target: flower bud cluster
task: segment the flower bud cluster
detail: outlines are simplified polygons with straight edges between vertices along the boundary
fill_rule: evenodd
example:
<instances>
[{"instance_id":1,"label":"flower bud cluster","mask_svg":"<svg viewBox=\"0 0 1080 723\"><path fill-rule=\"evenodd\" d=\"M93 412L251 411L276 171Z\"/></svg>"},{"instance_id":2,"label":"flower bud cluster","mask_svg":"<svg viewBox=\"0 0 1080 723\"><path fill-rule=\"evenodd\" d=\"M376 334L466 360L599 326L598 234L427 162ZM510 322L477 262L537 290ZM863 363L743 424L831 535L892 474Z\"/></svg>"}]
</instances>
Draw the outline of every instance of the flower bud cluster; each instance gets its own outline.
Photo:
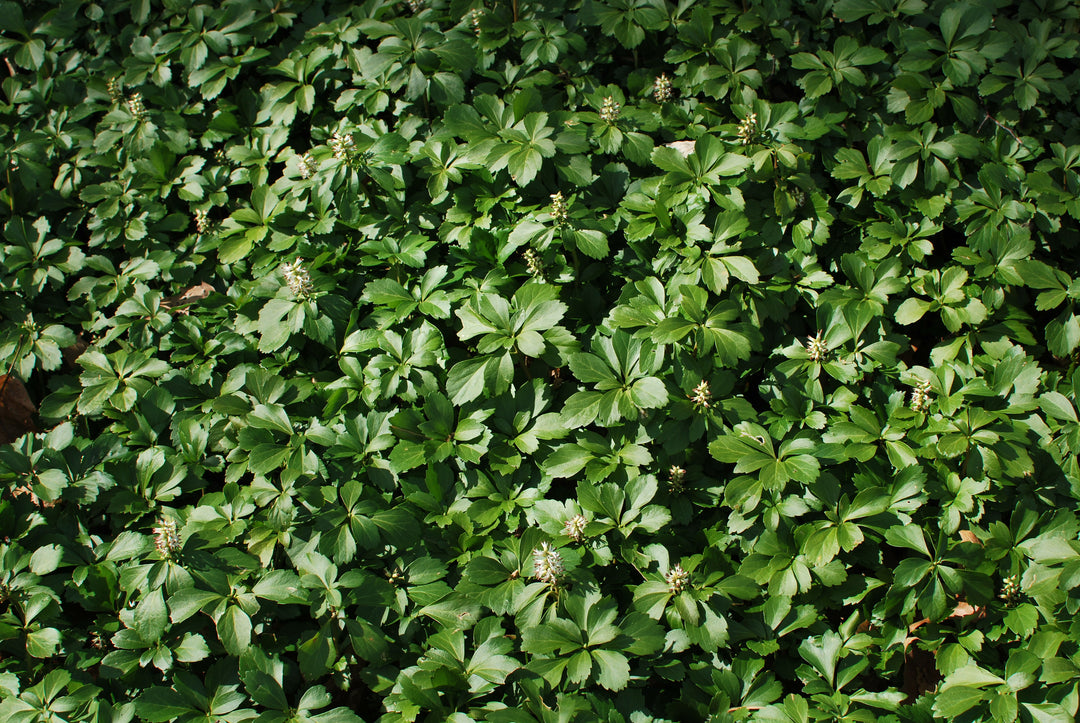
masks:
<instances>
[{"instance_id":1,"label":"flower bud cluster","mask_svg":"<svg viewBox=\"0 0 1080 723\"><path fill-rule=\"evenodd\" d=\"M424 0L407 0L407 4L411 10L414 14L420 12L424 8L425 4Z\"/></svg>"},{"instance_id":2,"label":"flower bud cluster","mask_svg":"<svg viewBox=\"0 0 1080 723\"><path fill-rule=\"evenodd\" d=\"M133 93L127 100L127 105L130 113L135 119L140 121L145 119L147 116L147 112L142 98L141 93Z\"/></svg>"},{"instance_id":3,"label":"flower bud cluster","mask_svg":"<svg viewBox=\"0 0 1080 723\"><path fill-rule=\"evenodd\" d=\"M543 273L543 263L540 257L532 248L524 250L523 254L526 264L526 269L529 274L535 277L540 277Z\"/></svg>"},{"instance_id":4,"label":"flower bud cluster","mask_svg":"<svg viewBox=\"0 0 1080 723\"><path fill-rule=\"evenodd\" d=\"M758 133L757 120L757 114L752 112L749 116L741 121L738 128L737 134L740 141L743 145L748 145L755 139Z\"/></svg>"},{"instance_id":5,"label":"flower bud cluster","mask_svg":"<svg viewBox=\"0 0 1080 723\"><path fill-rule=\"evenodd\" d=\"M181 542L178 534L176 522L169 518L163 518L157 527L153 530L155 538L155 547L160 554L166 557L170 557L175 553L179 551L181 547Z\"/></svg>"},{"instance_id":6,"label":"flower bud cluster","mask_svg":"<svg viewBox=\"0 0 1080 723\"><path fill-rule=\"evenodd\" d=\"M350 134L343 134L339 132L335 132L329 142L334 158L348 161L355 147L353 136Z\"/></svg>"},{"instance_id":7,"label":"flower bud cluster","mask_svg":"<svg viewBox=\"0 0 1080 723\"><path fill-rule=\"evenodd\" d=\"M107 646L107 642L101 631L96 630L91 633L90 640L90 645L96 650L105 650Z\"/></svg>"},{"instance_id":8,"label":"flower bud cluster","mask_svg":"<svg viewBox=\"0 0 1080 723\"><path fill-rule=\"evenodd\" d=\"M1020 585L1018 576L1014 575L1003 579L1002 589L998 597L1004 601L1006 605L1011 606L1015 605L1019 598L1020 594Z\"/></svg>"},{"instance_id":9,"label":"flower bud cluster","mask_svg":"<svg viewBox=\"0 0 1080 723\"><path fill-rule=\"evenodd\" d=\"M809 359L815 362L819 362L823 360L828 351L828 346L822 337L822 333L820 330L817 335L809 338L805 346Z\"/></svg>"},{"instance_id":10,"label":"flower bud cluster","mask_svg":"<svg viewBox=\"0 0 1080 723\"><path fill-rule=\"evenodd\" d=\"M671 100L673 93L673 88L671 80L666 74L662 74L654 80L653 94L654 100L658 103L662 103Z\"/></svg>"},{"instance_id":11,"label":"flower bud cluster","mask_svg":"<svg viewBox=\"0 0 1080 723\"><path fill-rule=\"evenodd\" d=\"M313 157L310 152L302 154L298 158L298 168L301 178L306 179L310 178L318 169L318 163Z\"/></svg>"},{"instance_id":12,"label":"flower bud cluster","mask_svg":"<svg viewBox=\"0 0 1080 723\"><path fill-rule=\"evenodd\" d=\"M202 209L196 209L194 216L197 232L201 234L206 232L210 228L210 223L207 211Z\"/></svg>"},{"instance_id":13,"label":"flower bud cluster","mask_svg":"<svg viewBox=\"0 0 1080 723\"><path fill-rule=\"evenodd\" d=\"M586 518L582 515L578 514L566 520L564 524L564 531L567 536L577 542L581 542L584 538L584 530L588 522Z\"/></svg>"},{"instance_id":14,"label":"flower bud cluster","mask_svg":"<svg viewBox=\"0 0 1080 723\"><path fill-rule=\"evenodd\" d=\"M682 568L681 564L676 563L665 576L665 580L668 584L669 590L672 594L676 594L686 590L689 586L690 574Z\"/></svg>"},{"instance_id":15,"label":"flower bud cluster","mask_svg":"<svg viewBox=\"0 0 1080 723\"><path fill-rule=\"evenodd\" d=\"M107 90L111 98L114 103L119 103L123 98L122 84L119 77L111 77L107 83Z\"/></svg>"},{"instance_id":16,"label":"flower bud cluster","mask_svg":"<svg viewBox=\"0 0 1080 723\"><path fill-rule=\"evenodd\" d=\"M551 215L557 225L561 225L567 221L569 213L568 206L561 191L550 195L551 203Z\"/></svg>"},{"instance_id":17,"label":"flower bud cluster","mask_svg":"<svg viewBox=\"0 0 1080 723\"><path fill-rule=\"evenodd\" d=\"M467 13L467 18L474 32L478 37L481 33L480 21L484 14L483 8L474 8Z\"/></svg>"},{"instance_id":18,"label":"flower bud cluster","mask_svg":"<svg viewBox=\"0 0 1080 723\"><path fill-rule=\"evenodd\" d=\"M601 121L611 124L617 120L620 114L621 110L620 104L616 102L613 96L609 96L604 99L599 115Z\"/></svg>"},{"instance_id":19,"label":"flower bud cluster","mask_svg":"<svg viewBox=\"0 0 1080 723\"><path fill-rule=\"evenodd\" d=\"M674 492L681 492L684 488L685 482L686 470L676 465L672 465L668 470L669 482L669 489Z\"/></svg>"},{"instance_id":20,"label":"flower bud cluster","mask_svg":"<svg viewBox=\"0 0 1080 723\"><path fill-rule=\"evenodd\" d=\"M537 580L553 585L557 584L565 571L564 565L560 553L547 542L542 542L540 547L533 550L534 562L534 576Z\"/></svg>"},{"instance_id":21,"label":"flower bud cluster","mask_svg":"<svg viewBox=\"0 0 1080 723\"><path fill-rule=\"evenodd\" d=\"M688 397L693 404L698 409L706 409L710 407L711 395L710 387L708 382L703 380L694 388Z\"/></svg>"},{"instance_id":22,"label":"flower bud cluster","mask_svg":"<svg viewBox=\"0 0 1080 723\"><path fill-rule=\"evenodd\" d=\"M299 257L295 262L282 264L280 268L282 274L290 290L298 297L307 297L310 293L312 289L312 285L308 271L303 265Z\"/></svg>"},{"instance_id":23,"label":"flower bud cluster","mask_svg":"<svg viewBox=\"0 0 1080 723\"><path fill-rule=\"evenodd\" d=\"M930 381L923 381L913 390L910 403L910 410L917 412L924 412L929 407L931 386Z\"/></svg>"}]
</instances>

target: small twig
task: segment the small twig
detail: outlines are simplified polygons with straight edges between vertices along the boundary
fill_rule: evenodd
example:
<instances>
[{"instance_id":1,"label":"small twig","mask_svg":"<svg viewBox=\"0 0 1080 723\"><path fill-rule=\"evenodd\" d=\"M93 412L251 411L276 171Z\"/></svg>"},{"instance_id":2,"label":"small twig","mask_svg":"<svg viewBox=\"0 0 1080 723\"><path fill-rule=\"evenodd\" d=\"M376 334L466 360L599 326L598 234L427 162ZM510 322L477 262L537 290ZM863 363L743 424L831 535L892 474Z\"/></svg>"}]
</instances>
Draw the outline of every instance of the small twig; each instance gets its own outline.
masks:
<instances>
[{"instance_id":1,"label":"small twig","mask_svg":"<svg viewBox=\"0 0 1080 723\"><path fill-rule=\"evenodd\" d=\"M983 120L980 124L977 130L977 133L981 131L982 126L985 124L986 120L990 120L1000 128L1004 130L1011 135L1018 144L1023 148L1023 143L1017 134L1010 128L1003 124L987 112Z\"/></svg>"},{"instance_id":2,"label":"small twig","mask_svg":"<svg viewBox=\"0 0 1080 723\"><path fill-rule=\"evenodd\" d=\"M5 376L10 377L14 370L14 368L18 361L22 350L24 337L20 334L14 355L9 365ZM2 387L0 387L0 391L2 391Z\"/></svg>"},{"instance_id":3,"label":"small twig","mask_svg":"<svg viewBox=\"0 0 1080 723\"><path fill-rule=\"evenodd\" d=\"M15 77L18 73L11 63L9 59L5 55L4 62L11 77Z\"/></svg>"}]
</instances>

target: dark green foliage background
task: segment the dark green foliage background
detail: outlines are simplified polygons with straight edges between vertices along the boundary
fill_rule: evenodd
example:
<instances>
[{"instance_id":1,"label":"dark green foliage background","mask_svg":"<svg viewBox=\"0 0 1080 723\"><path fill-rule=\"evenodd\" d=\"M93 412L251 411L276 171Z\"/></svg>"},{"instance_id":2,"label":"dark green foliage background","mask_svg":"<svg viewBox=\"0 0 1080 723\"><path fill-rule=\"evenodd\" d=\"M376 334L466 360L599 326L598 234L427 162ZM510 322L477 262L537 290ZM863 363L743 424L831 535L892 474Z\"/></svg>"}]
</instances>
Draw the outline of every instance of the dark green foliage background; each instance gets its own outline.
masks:
<instances>
[{"instance_id":1,"label":"dark green foliage background","mask_svg":"<svg viewBox=\"0 0 1080 723\"><path fill-rule=\"evenodd\" d=\"M0 2L3 241L0 245L0 365L25 382L46 430L0 448L0 719L7 721L538 721L1075 720L1080 702L1079 396L1080 10L1068 0L770 2L599 0L536 3L117 0ZM534 550L557 550L554 584L538 578Z\"/></svg>"}]
</instances>

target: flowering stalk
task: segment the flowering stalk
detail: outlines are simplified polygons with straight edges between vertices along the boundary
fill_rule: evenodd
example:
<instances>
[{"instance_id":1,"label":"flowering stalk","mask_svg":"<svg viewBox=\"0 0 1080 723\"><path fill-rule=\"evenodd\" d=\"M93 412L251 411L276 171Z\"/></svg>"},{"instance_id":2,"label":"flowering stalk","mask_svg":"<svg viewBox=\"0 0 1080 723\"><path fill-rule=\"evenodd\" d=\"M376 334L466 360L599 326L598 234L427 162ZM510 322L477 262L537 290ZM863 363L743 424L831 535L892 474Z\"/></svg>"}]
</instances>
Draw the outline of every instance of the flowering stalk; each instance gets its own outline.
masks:
<instances>
[{"instance_id":1,"label":"flowering stalk","mask_svg":"<svg viewBox=\"0 0 1080 723\"><path fill-rule=\"evenodd\" d=\"M335 132L329 142L334 157L339 160L349 161L355 148L355 143L352 135L339 132Z\"/></svg>"},{"instance_id":2,"label":"flowering stalk","mask_svg":"<svg viewBox=\"0 0 1080 723\"><path fill-rule=\"evenodd\" d=\"M529 274L535 277L542 277L544 265L542 259L532 248L524 250L523 254L526 264L526 269Z\"/></svg>"},{"instance_id":3,"label":"flowering stalk","mask_svg":"<svg viewBox=\"0 0 1080 723\"><path fill-rule=\"evenodd\" d=\"M620 104L616 102L613 96L609 96L604 99L599 115L601 121L610 124L614 124L620 115L621 109Z\"/></svg>"},{"instance_id":4,"label":"flowering stalk","mask_svg":"<svg viewBox=\"0 0 1080 723\"><path fill-rule=\"evenodd\" d=\"M534 561L534 571L533 576L538 580L553 586L557 585L565 570L561 555L546 541L541 543L541 546L533 551Z\"/></svg>"},{"instance_id":5,"label":"flowering stalk","mask_svg":"<svg viewBox=\"0 0 1080 723\"><path fill-rule=\"evenodd\" d=\"M930 400L931 385L929 381L923 381L913 390L910 403L910 410L917 412L924 412L928 408Z\"/></svg>"},{"instance_id":6,"label":"flowering stalk","mask_svg":"<svg viewBox=\"0 0 1080 723\"><path fill-rule=\"evenodd\" d=\"M1020 596L1021 591L1020 588L1019 577L1014 575L1004 579L1001 591L998 597L1003 600L1006 606L1011 607L1015 606Z\"/></svg>"},{"instance_id":7,"label":"flowering stalk","mask_svg":"<svg viewBox=\"0 0 1080 723\"><path fill-rule=\"evenodd\" d=\"M467 18L475 34L479 37L481 33L481 19L484 14L484 10L481 8L474 8L467 13Z\"/></svg>"},{"instance_id":8,"label":"flowering stalk","mask_svg":"<svg viewBox=\"0 0 1080 723\"><path fill-rule=\"evenodd\" d=\"M584 530L588 521L584 516L578 514L565 521L564 526L564 533L576 542L581 542L584 538Z\"/></svg>"},{"instance_id":9,"label":"flowering stalk","mask_svg":"<svg viewBox=\"0 0 1080 723\"><path fill-rule=\"evenodd\" d=\"M708 382L703 380L694 388L688 397L697 410L708 409L711 405L711 390Z\"/></svg>"},{"instance_id":10,"label":"flowering stalk","mask_svg":"<svg viewBox=\"0 0 1080 723\"><path fill-rule=\"evenodd\" d=\"M551 215L557 226L565 224L568 219L568 206L562 192L558 191L550 196L551 202Z\"/></svg>"},{"instance_id":11,"label":"flowering stalk","mask_svg":"<svg viewBox=\"0 0 1080 723\"><path fill-rule=\"evenodd\" d=\"M122 83L119 77L111 77L107 83L107 90L113 103L119 103L123 98Z\"/></svg>"},{"instance_id":12,"label":"flowering stalk","mask_svg":"<svg viewBox=\"0 0 1080 723\"><path fill-rule=\"evenodd\" d=\"M753 142L758 134L757 119L756 113L751 113L749 116L741 121L738 128L737 134L740 141L743 145L747 145Z\"/></svg>"},{"instance_id":13,"label":"flowering stalk","mask_svg":"<svg viewBox=\"0 0 1080 723\"><path fill-rule=\"evenodd\" d=\"M662 103L671 100L673 93L673 88L671 80L666 74L662 74L655 79L653 89L653 94L654 100L658 103Z\"/></svg>"},{"instance_id":14,"label":"flowering stalk","mask_svg":"<svg viewBox=\"0 0 1080 723\"><path fill-rule=\"evenodd\" d=\"M689 588L690 574L682 568L681 564L677 563L669 571L665 576L665 580L668 584L669 590L672 594L677 594Z\"/></svg>"},{"instance_id":15,"label":"flowering stalk","mask_svg":"<svg viewBox=\"0 0 1080 723\"><path fill-rule=\"evenodd\" d=\"M142 98L141 93L133 93L127 100L127 104L129 111L134 118L139 121L145 120L147 116L147 112Z\"/></svg>"},{"instance_id":16,"label":"flowering stalk","mask_svg":"<svg viewBox=\"0 0 1080 723\"><path fill-rule=\"evenodd\" d=\"M197 232L201 234L206 232L210 227L210 223L207 210L202 209L197 209L194 216Z\"/></svg>"},{"instance_id":17,"label":"flowering stalk","mask_svg":"<svg viewBox=\"0 0 1080 723\"><path fill-rule=\"evenodd\" d=\"M308 271L303 265L300 258L296 258L295 262L282 264L280 268L282 274L288 286L294 295L303 298L308 297L312 290L312 285Z\"/></svg>"},{"instance_id":18,"label":"flowering stalk","mask_svg":"<svg viewBox=\"0 0 1080 723\"><path fill-rule=\"evenodd\" d=\"M176 522L170 518L162 518L159 526L154 528L155 543L155 547L162 556L167 558L171 557L181 549L181 542L178 534Z\"/></svg>"},{"instance_id":19,"label":"flowering stalk","mask_svg":"<svg viewBox=\"0 0 1080 723\"><path fill-rule=\"evenodd\" d=\"M819 331L815 337L809 337L805 346L809 359L815 362L819 362L823 360L828 351L827 343L823 340L821 331Z\"/></svg>"},{"instance_id":20,"label":"flowering stalk","mask_svg":"<svg viewBox=\"0 0 1080 723\"><path fill-rule=\"evenodd\" d=\"M310 178L318 169L318 164L309 151L298 157L298 168L301 178L306 179Z\"/></svg>"},{"instance_id":21,"label":"flowering stalk","mask_svg":"<svg viewBox=\"0 0 1080 723\"><path fill-rule=\"evenodd\" d=\"M683 491L685 484L685 480L686 470L676 465L672 465L668 471L669 479L669 489L674 492L679 492Z\"/></svg>"}]
</instances>

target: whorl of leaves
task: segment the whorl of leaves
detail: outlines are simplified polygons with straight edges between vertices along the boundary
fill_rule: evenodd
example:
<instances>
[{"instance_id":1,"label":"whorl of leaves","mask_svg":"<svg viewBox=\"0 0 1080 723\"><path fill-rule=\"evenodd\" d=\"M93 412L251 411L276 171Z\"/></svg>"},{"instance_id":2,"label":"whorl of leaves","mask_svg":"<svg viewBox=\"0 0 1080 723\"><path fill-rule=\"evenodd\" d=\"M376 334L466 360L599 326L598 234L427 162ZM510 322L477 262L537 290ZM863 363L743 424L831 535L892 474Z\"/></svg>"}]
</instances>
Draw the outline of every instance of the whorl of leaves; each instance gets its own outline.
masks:
<instances>
[{"instance_id":1,"label":"whorl of leaves","mask_svg":"<svg viewBox=\"0 0 1080 723\"><path fill-rule=\"evenodd\" d=\"M1080 11L1069 0L549 1L117 0L93 1L0 2L0 224L0 428L17 441L0 447L0 713L3 721L511 722L904 720L1073 721L1078 713L1080 674L1080 420L1080 235Z\"/></svg>"}]
</instances>

